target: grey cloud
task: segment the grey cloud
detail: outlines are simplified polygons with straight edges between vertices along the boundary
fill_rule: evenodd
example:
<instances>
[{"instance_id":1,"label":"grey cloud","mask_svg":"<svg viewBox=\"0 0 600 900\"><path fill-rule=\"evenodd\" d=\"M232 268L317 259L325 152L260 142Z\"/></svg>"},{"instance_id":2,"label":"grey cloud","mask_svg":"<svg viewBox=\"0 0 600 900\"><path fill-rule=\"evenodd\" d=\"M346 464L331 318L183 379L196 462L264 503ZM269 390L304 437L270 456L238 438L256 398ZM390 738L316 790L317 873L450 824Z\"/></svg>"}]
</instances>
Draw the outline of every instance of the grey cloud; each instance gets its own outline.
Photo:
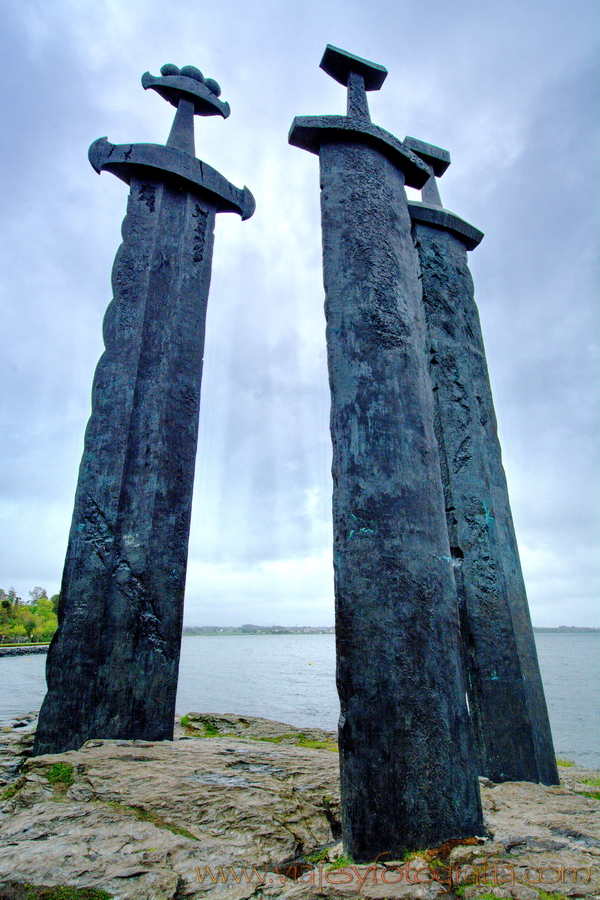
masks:
<instances>
[{"instance_id":1,"label":"grey cloud","mask_svg":"<svg viewBox=\"0 0 600 900\"><path fill-rule=\"evenodd\" d=\"M100 321L111 296L110 273L126 203L126 187L110 175L95 176L86 159L88 143L105 133L113 141L164 141L173 110L139 88L140 74L169 61L195 64L220 82L233 110L230 120L197 123L197 153L238 185L247 183L258 199L257 214L249 222L218 216L207 335L186 620L232 624L262 614L261 621L332 621L331 539L327 377L324 351L317 159L287 146L287 131L294 115L343 112L345 91L317 68L325 43L331 42L388 66L388 81L371 102L374 120L401 137L408 133L448 148L454 161L440 185L446 205L487 233L471 260L482 318L517 530L528 578L534 622L597 624L597 608L590 598L597 573L592 550L599 531L592 486L597 482L597 384L596 269L597 98L595 13L587 0L456 2L375 0L370 4L230 0L210 7L184 0L166 22L158 1L82 5L72 0L23 4L8 0L2 8L2 86L0 312L3 341L0 423L3 435L0 487L0 586L58 588L95 363L102 350Z\"/></svg>"}]
</instances>

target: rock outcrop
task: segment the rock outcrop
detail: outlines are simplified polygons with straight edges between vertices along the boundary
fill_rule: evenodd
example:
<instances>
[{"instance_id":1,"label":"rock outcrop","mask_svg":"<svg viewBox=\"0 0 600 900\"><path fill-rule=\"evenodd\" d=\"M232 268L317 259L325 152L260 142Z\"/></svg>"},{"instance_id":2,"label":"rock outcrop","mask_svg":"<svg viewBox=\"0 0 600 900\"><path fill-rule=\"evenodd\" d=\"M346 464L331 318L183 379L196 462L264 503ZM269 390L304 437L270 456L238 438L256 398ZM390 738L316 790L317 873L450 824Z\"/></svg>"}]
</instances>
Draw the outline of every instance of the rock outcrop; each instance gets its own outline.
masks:
<instances>
[{"instance_id":1,"label":"rock outcrop","mask_svg":"<svg viewBox=\"0 0 600 900\"><path fill-rule=\"evenodd\" d=\"M14 885L86 887L104 891L117 900L150 900L288 898L414 897L425 900L477 880L461 892L467 900L484 894L528 900L541 900L539 890L575 897L592 897L600 894L600 801L581 793L599 791L590 782L599 775L574 767L561 769L562 786L548 787L527 783L481 784L488 840L475 839L396 863L382 854L376 866L363 865L328 868L341 855L339 811L339 773L333 733L299 728L250 717L190 714L172 742L90 741L76 751L27 759L36 718L27 716L0 732L0 779L4 796L0 809L0 900L19 896Z\"/></svg>"},{"instance_id":2,"label":"rock outcrop","mask_svg":"<svg viewBox=\"0 0 600 900\"><path fill-rule=\"evenodd\" d=\"M0 646L0 657L23 656L28 656L34 654L44 654L48 652L49 644L36 645L28 644L24 644L21 646L16 646L4 647Z\"/></svg>"}]
</instances>

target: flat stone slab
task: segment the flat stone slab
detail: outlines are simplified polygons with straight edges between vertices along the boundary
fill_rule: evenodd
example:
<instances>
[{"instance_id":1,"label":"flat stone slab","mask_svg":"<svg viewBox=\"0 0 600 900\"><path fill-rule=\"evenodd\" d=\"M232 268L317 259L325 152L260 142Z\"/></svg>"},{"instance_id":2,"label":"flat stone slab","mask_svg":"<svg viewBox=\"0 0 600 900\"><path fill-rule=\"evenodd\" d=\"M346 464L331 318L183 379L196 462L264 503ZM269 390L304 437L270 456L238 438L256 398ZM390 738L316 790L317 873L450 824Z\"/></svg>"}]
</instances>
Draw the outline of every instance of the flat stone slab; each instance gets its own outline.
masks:
<instances>
[{"instance_id":1,"label":"flat stone slab","mask_svg":"<svg viewBox=\"0 0 600 900\"><path fill-rule=\"evenodd\" d=\"M318 749L337 749L337 733L317 728L301 728L258 717L245 717L233 714L192 713L185 717L185 733L189 735L195 732L197 736L233 736L279 743L293 744L302 746L311 743L321 743L327 746Z\"/></svg>"},{"instance_id":2,"label":"flat stone slab","mask_svg":"<svg viewBox=\"0 0 600 900\"><path fill-rule=\"evenodd\" d=\"M204 897L225 900L248 898L388 898L405 897L429 900L447 892L449 879L462 884L477 871L480 884L467 887L463 895L469 900L485 894L522 900L539 900L539 889L572 897L594 897L600 890L600 802L577 792L599 790L586 781L599 775L577 767L561 768L561 787L546 787L529 783L481 784L485 821L492 838L449 847L441 864L431 865L426 854L402 862L380 859L378 864L330 868L332 860L340 855L338 765L336 752L285 743L287 739L307 742L309 733L332 738L332 734L249 717L195 713L188 716L193 729L242 730L248 737L194 738L178 725L174 742L90 741L77 751L26 760L34 719L26 716L0 732L0 759L11 756L11 772L4 771L4 799L0 807L0 896L12 897L10 885L94 887L122 900L179 900ZM72 766L72 784L49 779L58 766ZM18 773L14 763L19 754L24 767ZM323 859L308 861L318 850Z\"/></svg>"}]
</instances>

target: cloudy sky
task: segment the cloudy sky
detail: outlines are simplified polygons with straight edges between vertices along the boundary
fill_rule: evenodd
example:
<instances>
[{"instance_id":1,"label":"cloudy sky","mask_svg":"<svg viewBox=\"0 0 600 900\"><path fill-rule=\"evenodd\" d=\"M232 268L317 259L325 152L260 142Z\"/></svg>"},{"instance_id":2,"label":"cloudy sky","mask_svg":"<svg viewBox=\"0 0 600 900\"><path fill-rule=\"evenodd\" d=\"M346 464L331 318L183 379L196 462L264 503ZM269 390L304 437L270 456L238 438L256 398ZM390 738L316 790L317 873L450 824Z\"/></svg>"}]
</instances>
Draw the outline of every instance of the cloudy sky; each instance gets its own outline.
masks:
<instances>
[{"instance_id":1,"label":"cloudy sky","mask_svg":"<svg viewBox=\"0 0 600 900\"><path fill-rule=\"evenodd\" d=\"M207 330L200 433L186 601L186 624L333 624L328 409L329 405L325 355L317 158L286 144L293 116L345 113L345 91L317 67L327 42L386 66L390 73L381 91L369 95L373 121L402 138L406 133L448 149L454 162L439 184L445 205L487 234L471 257L513 510L534 625L599 625L598 296L598 20L594 0L233 0L93 0L0 0L1 84L0 328L2 333L0 479L0 586L26 596L35 585L59 589L94 368L102 350L101 321L111 296L110 273L126 205L127 187L110 174L96 175L86 159L89 143L106 134L111 142L165 142L173 108L140 86L140 76L166 63L193 64L220 83L232 117L196 120L196 153L238 186L248 185L257 199L257 214L244 224L236 215L218 216Z\"/></svg>"}]
</instances>

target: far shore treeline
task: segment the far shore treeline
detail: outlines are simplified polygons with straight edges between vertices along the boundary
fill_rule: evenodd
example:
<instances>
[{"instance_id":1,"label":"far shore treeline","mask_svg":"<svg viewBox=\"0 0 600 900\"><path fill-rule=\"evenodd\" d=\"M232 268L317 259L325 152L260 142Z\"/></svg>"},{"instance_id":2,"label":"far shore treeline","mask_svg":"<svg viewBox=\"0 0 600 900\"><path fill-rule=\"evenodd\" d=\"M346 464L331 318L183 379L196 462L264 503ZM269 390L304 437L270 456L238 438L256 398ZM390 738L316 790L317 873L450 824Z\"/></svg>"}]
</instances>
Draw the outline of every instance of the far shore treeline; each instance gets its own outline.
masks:
<instances>
[{"instance_id":1,"label":"far shore treeline","mask_svg":"<svg viewBox=\"0 0 600 900\"><path fill-rule=\"evenodd\" d=\"M49 642L58 626L57 613L59 594L55 594L49 598L45 589L40 587L35 587L29 594L30 599L26 601L16 595L14 588L10 588L7 592L0 587L0 645ZM183 635L224 635L313 634L335 634L334 626L290 626L245 624L240 626L184 626ZM564 626L557 627L533 627L535 633L600 633L600 628L592 627Z\"/></svg>"},{"instance_id":2,"label":"far shore treeline","mask_svg":"<svg viewBox=\"0 0 600 900\"><path fill-rule=\"evenodd\" d=\"M246 624L248 625L219 627L215 626L184 626L183 635L255 634L335 634L334 626L315 627L311 626L261 626ZM596 627L563 626L557 627L534 627L532 631L540 633L600 633L600 628Z\"/></svg>"},{"instance_id":3,"label":"far shore treeline","mask_svg":"<svg viewBox=\"0 0 600 900\"><path fill-rule=\"evenodd\" d=\"M241 626L227 626L223 627L213 626L184 626L183 631L183 635L254 634L334 634L336 629L332 626L279 626L275 625L271 626L261 626L250 624L246 624Z\"/></svg>"},{"instance_id":4,"label":"far shore treeline","mask_svg":"<svg viewBox=\"0 0 600 900\"><path fill-rule=\"evenodd\" d=\"M49 641L58 627L57 612L59 595L57 594L49 598L45 589L38 587L29 592L30 599L26 602L16 595L14 588L10 588L8 592L0 588L0 644L36 643Z\"/></svg>"}]
</instances>

